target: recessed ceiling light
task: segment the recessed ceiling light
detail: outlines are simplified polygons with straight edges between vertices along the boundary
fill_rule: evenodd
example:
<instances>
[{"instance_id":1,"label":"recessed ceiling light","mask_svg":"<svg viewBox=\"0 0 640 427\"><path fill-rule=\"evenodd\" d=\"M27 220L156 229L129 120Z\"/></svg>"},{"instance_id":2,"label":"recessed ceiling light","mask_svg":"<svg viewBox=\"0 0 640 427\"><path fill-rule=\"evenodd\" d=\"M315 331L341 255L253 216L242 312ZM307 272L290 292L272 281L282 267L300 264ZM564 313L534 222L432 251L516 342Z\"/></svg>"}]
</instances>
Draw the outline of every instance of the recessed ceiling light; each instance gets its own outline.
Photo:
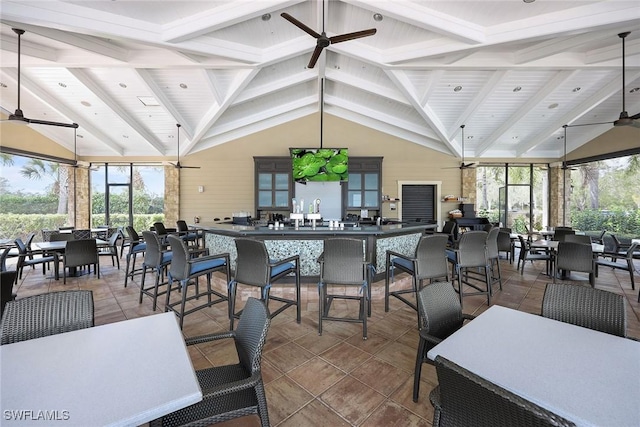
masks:
<instances>
[{"instance_id":1,"label":"recessed ceiling light","mask_svg":"<svg viewBox=\"0 0 640 427\"><path fill-rule=\"evenodd\" d=\"M86 107L90 107L92 105L87 101L81 101L81 104Z\"/></svg>"},{"instance_id":2,"label":"recessed ceiling light","mask_svg":"<svg viewBox=\"0 0 640 427\"><path fill-rule=\"evenodd\" d=\"M123 135L122 134L123 138L128 139L129 138L128 135Z\"/></svg>"},{"instance_id":3,"label":"recessed ceiling light","mask_svg":"<svg viewBox=\"0 0 640 427\"><path fill-rule=\"evenodd\" d=\"M557 103L553 103L549 105L548 108L549 109L554 109L558 107L560 105Z\"/></svg>"},{"instance_id":4,"label":"recessed ceiling light","mask_svg":"<svg viewBox=\"0 0 640 427\"><path fill-rule=\"evenodd\" d=\"M632 88L629 92L630 93L634 93L640 91L640 87L634 87L636 88ZM4 87L6 87L5 85Z\"/></svg>"},{"instance_id":5,"label":"recessed ceiling light","mask_svg":"<svg viewBox=\"0 0 640 427\"><path fill-rule=\"evenodd\" d=\"M3 83L0 83L0 87L5 88L7 88L7 85Z\"/></svg>"},{"instance_id":6,"label":"recessed ceiling light","mask_svg":"<svg viewBox=\"0 0 640 427\"><path fill-rule=\"evenodd\" d=\"M513 136L512 139L516 140L520 137L517 136Z\"/></svg>"},{"instance_id":7,"label":"recessed ceiling light","mask_svg":"<svg viewBox=\"0 0 640 427\"><path fill-rule=\"evenodd\" d=\"M573 92L575 93L580 91L581 89L581 87L574 87L576 88L572 89L572 93Z\"/></svg>"},{"instance_id":8,"label":"recessed ceiling light","mask_svg":"<svg viewBox=\"0 0 640 427\"><path fill-rule=\"evenodd\" d=\"M522 87L521 89L521 86L516 86L513 90L513 92L517 92L521 91Z\"/></svg>"},{"instance_id":9,"label":"recessed ceiling light","mask_svg":"<svg viewBox=\"0 0 640 427\"><path fill-rule=\"evenodd\" d=\"M188 87L186 84L182 83L179 84L180 88L185 89L189 88Z\"/></svg>"},{"instance_id":10,"label":"recessed ceiling light","mask_svg":"<svg viewBox=\"0 0 640 427\"><path fill-rule=\"evenodd\" d=\"M523 0L524 3L531 3L535 2L535 0Z\"/></svg>"},{"instance_id":11,"label":"recessed ceiling light","mask_svg":"<svg viewBox=\"0 0 640 427\"><path fill-rule=\"evenodd\" d=\"M267 13L261 16L261 19L264 21L269 21L271 18L271 14Z\"/></svg>"},{"instance_id":12,"label":"recessed ceiling light","mask_svg":"<svg viewBox=\"0 0 640 427\"><path fill-rule=\"evenodd\" d=\"M462 86L457 86L454 88L454 92L458 92L462 90Z\"/></svg>"},{"instance_id":13,"label":"recessed ceiling light","mask_svg":"<svg viewBox=\"0 0 640 427\"><path fill-rule=\"evenodd\" d=\"M384 18L382 14L378 13L374 13L373 18L375 21L379 22L383 20Z\"/></svg>"},{"instance_id":14,"label":"recessed ceiling light","mask_svg":"<svg viewBox=\"0 0 640 427\"><path fill-rule=\"evenodd\" d=\"M472 139L475 137L473 135L469 135L468 137L467 135L467 139Z\"/></svg>"},{"instance_id":15,"label":"recessed ceiling light","mask_svg":"<svg viewBox=\"0 0 640 427\"><path fill-rule=\"evenodd\" d=\"M560 140L564 139L564 136L560 135L562 136L558 136L557 139Z\"/></svg>"},{"instance_id":16,"label":"recessed ceiling light","mask_svg":"<svg viewBox=\"0 0 640 427\"><path fill-rule=\"evenodd\" d=\"M172 135L168 135L169 140L170 139L174 138L174 136Z\"/></svg>"},{"instance_id":17,"label":"recessed ceiling light","mask_svg":"<svg viewBox=\"0 0 640 427\"><path fill-rule=\"evenodd\" d=\"M77 134L77 137L82 139L83 138L85 137L81 134Z\"/></svg>"},{"instance_id":18,"label":"recessed ceiling light","mask_svg":"<svg viewBox=\"0 0 640 427\"><path fill-rule=\"evenodd\" d=\"M119 83L119 86L122 88L127 88L127 85L124 83Z\"/></svg>"},{"instance_id":19,"label":"recessed ceiling light","mask_svg":"<svg viewBox=\"0 0 640 427\"><path fill-rule=\"evenodd\" d=\"M143 105L148 106L160 106L160 104L154 97L150 96L138 96L138 98Z\"/></svg>"}]
</instances>

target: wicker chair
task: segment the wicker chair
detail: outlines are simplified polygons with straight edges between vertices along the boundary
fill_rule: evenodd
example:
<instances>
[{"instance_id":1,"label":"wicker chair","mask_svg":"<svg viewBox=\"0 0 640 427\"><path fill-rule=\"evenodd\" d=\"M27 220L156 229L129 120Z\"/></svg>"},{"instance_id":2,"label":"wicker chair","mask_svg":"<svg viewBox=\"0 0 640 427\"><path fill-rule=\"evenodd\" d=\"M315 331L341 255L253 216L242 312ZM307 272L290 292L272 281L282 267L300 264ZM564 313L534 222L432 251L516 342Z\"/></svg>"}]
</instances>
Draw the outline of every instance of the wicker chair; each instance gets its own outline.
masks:
<instances>
[{"instance_id":1,"label":"wicker chair","mask_svg":"<svg viewBox=\"0 0 640 427\"><path fill-rule=\"evenodd\" d=\"M558 242L563 242L564 241L566 236L569 235L574 235L576 231L570 228L560 227L556 227L554 231L554 233L553 240L560 241Z\"/></svg>"},{"instance_id":2,"label":"wicker chair","mask_svg":"<svg viewBox=\"0 0 640 427\"><path fill-rule=\"evenodd\" d=\"M458 283L458 291L460 298L461 306L463 302L464 295L487 295L487 304L491 306L491 286L490 269L486 250L487 232L483 231L468 231L463 233L458 243L458 248L453 252L449 252L449 261L453 264L452 269L455 273L451 274ZM476 290L469 292L463 292L463 285L467 285ZM483 282L486 288L482 288L479 282Z\"/></svg>"},{"instance_id":3,"label":"wicker chair","mask_svg":"<svg viewBox=\"0 0 640 427\"><path fill-rule=\"evenodd\" d=\"M574 271L588 273L589 277L589 282L592 287L595 287L595 262L592 249L590 245L572 242L559 241L558 247L555 258L555 264L553 278L553 282L556 283L556 277L560 271Z\"/></svg>"},{"instance_id":4,"label":"wicker chair","mask_svg":"<svg viewBox=\"0 0 640 427\"><path fill-rule=\"evenodd\" d=\"M59 279L58 260L58 254L45 255L41 252L38 253L42 256L36 256L29 260L29 253L25 245L21 239L17 238L15 241L16 247L18 248L19 256L16 267L16 271L18 272L18 278L22 279L22 273L25 266L33 266L38 264L42 264L43 274L46 274L46 265L49 263L53 263L54 267L55 279ZM31 255L37 254L36 252L32 252Z\"/></svg>"},{"instance_id":5,"label":"wicker chair","mask_svg":"<svg viewBox=\"0 0 640 427\"><path fill-rule=\"evenodd\" d=\"M143 239L138 234L132 226L127 226L126 230L129 237L129 251L126 258L125 280L124 287L127 287L128 280L129 278L133 279L136 274L142 274L143 268L136 269L135 266L137 254L144 256L147 246Z\"/></svg>"},{"instance_id":6,"label":"wicker chair","mask_svg":"<svg viewBox=\"0 0 640 427\"><path fill-rule=\"evenodd\" d=\"M270 299L284 304L269 315L274 317L291 306L296 306L296 320L299 324L301 320L300 289L300 261L298 255L275 261L270 259L267 249L263 241L246 238L236 238L235 241L237 253L236 268L233 276L229 283L229 305L230 329L234 327L234 319L239 317L242 311L236 311L236 295L238 284L261 287L261 298L268 307ZM272 283L293 273L295 280L295 299L289 299L279 296L271 295Z\"/></svg>"},{"instance_id":7,"label":"wicker chair","mask_svg":"<svg viewBox=\"0 0 640 427\"><path fill-rule=\"evenodd\" d=\"M172 251L163 250L163 246L159 236L156 233L148 231L142 231L146 246L144 260L142 268L142 276L140 286L140 290L139 303L142 303L143 295L147 295L151 297L153 301L153 310L156 311L158 297L165 294L167 290L159 292L159 287L163 285L168 285L168 282L160 282L160 277L163 276L172 260ZM151 271L155 273L155 280L154 285L145 287L146 271Z\"/></svg>"},{"instance_id":8,"label":"wicker chair","mask_svg":"<svg viewBox=\"0 0 640 427\"><path fill-rule=\"evenodd\" d=\"M363 327L363 339L367 339L367 318L371 313L371 289L369 285L371 281L370 275L371 271L370 265L366 259L363 240L346 238L332 238L324 240L324 250L318 260L320 264L320 276L318 285L319 297L319 312L318 333L322 336L322 320L340 321L362 323ZM340 317L329 315L333 299L355 300L359 302L359 312L358 317ZM357 287L356 295L343 294L336 294L333 285L343 290L349 287Z\"/></svg>"},{"instance_id":9,"label":"wicker chair","mask_svg":"<svg viewBox=\"0 0 640 427\"><path fill-rule=\"evenodd\" d=\"M536 252L533 252L531 246L531 242L524 240L523 236L519 235L518 237L520 244L520 249L518 262L517 267L520 271L521 275L523 274L526 261L531 261L542 260L546 262L547 269L547 273L550 274L550 270L549 265L552 259L550 254L548 250L543 250L541 249Z\"/></svg>"},{"instance_id":10,"label":"wicker chair","mask_svg":"<svg viewBox=\"0 0 640 427\"><path fill-rule=\"evenodd\" d=\"M119 270L120 268L120 262L118 254L117 242L120 236L116 231L108 237L108 242L105 244L98 245L98 250L99 256L110 256L112 260L112 266L116 266L116 263Z\"/></svg>"},{"instance_id":11,"label":"wicker chair","mask_svg":"<svg viewBox=\"0 0 640 427\"><path fill-rule=\"evenodd\" d=\"M92 238L92 233L90 229L74 229L73 231L72 229L72 234L76 240L88 240Z\"/></svg>"},{"instance_id":12,"label":"wicker chair","mask_svg":"<svg viewBox=\"0 0 640 427\"><path fill-rule=\"evenodd\" d=\"M225 271L227 284L230 280L230 265L228 253L192 258L184 240L169 234L168 241L172 250L172 259L169 274L169 284L167 289L165 311L171 310L179 317L180 329L183 325L184 316L222 302L228 302L228 296L217 291L211 287L211 275L217 271ZM200 293L198 280L201 275L207 275L207 291ZM206 298L206 302L194 306L188 310L185 310L186 302L199 299L201 297ZM171 293L174 289L179 291L181 296L180 300L176 302L171 302ZM195 285L195 293L188 297L188 283L193 280ZM178 285L174 287L172 281L177 281Z\"/></svg>"},{"instance_id":13,"label":"wicker chair","mask_svg":"<svg viewBox=\"0 0 640 427\"><path fill-rule=\"evenodd\" d=\"M497 385L486 380L442 357L437 355L435 362L439 385L431 391L430 398L434 411L433 427L443 426L505 427L574 426L575 424Z\"/></svg>"},{"instance_id":14,"label":"wicker chair","mask_svg":"<svg viewBox=\"0 0 640 427\"><path fill-rule=\"evenodd\" d=\"M475 316L463 314L456 292L449 282L437 282L426 286L418 292L417 296L419 319L419 342L415 365L413 393L413 401L418 402L422 363L434 363L426 356L429 350L463 326L465 320L473 320Z\"/></svg>"},{"instance_id":15,"label":"wicker chair","mask_svg":"<svg viewBox=\"0 0 640 427\"><path fill-rule=\"evenodd\" d=\"M569 234L564 237L564 241L566 242L581 243L579 244L591 245L592 241L590 236L586 235Z\"/></svg>"},{"instance_id":16,"label":"wicker chair","mask_svg":"<svg viewBox=\"0 0 640 427\"><path fill-rule=\"evenodd\" d=\"M223 339L233 339L236 347L239 363L234 365L226 365L195 371L203 393L202 401L167 415L150 423L150 427L165 426L199 425L204 426L230 420L239 417L255 414L259 416L262 427L269 427L269 420L266 396L261 373L261 355L266 339L271 317L265 304L261 301L250 297L245 306L235 331L192 338L186 340L187 345L200 344Z\"/></svg>"},{"instance_id":17,"label":"wicker chair","mask_svg":"<svg viewBox=\"0 0 640 427\"><path fill-rule=\"evenodd\" d=\"M75 240L75 238L74 234L70 233L65 233L53 232L49 237L49 241L53 242L56 241L68 241Z\"/></svg>"},{"instance_id":18,"label":"wicker chair","mask_svg":"<svg viewBox=\"0 0 640 427\"><path fill-rule=\"evenodd\" d=\"M74 290L67 291L53 292L31 296L8 302L0 322L0 344L7 344L77 330L94 326L94 308L92 290Z\"/></svg>"},{"instance_id":19,"label":"wicker chair","mask_svg":"<svg viewBox=\"0 0 640 427\"><path fill-rule=\"evenodd\" d=\"M504 231L508 229L499 228L499 233L497 239L498 253L505 252L510 264L513 262L514 254L514 250L513 245L511 239L511 231Z\"/></svg>"},{"instance_id":20,"label":"wicker chair","mask_svg":"<svg viewBox=\"0 0 640 427\"><path fill-rule=\"evenodd\" d=\"M501 291L502 289L502 280L499 259L499 252L498 239L501 232L498 227L494 227L487 233L486 248L486 254L489 265L490 278L491 282L491 290L494 283L498 283Z\"/></svg>"},{"instance_id":21,"label":"wicker chair","mask_svg":"<svg viewBox=\"0 0 640 427\"><path fill-rule=\"evenodd\" d=\"M100 271L99 258L96 241L95 239L87 239L83 240L72 240L67 242L64 254L62 255L63 267L63 283L66 284L67 268L74 268L94 265L94 274L97 274L97 278L100 279Z\"/></svg>"},{"instance_id":22,"label":"wicker chair","mask_svg":"<svg viewBox=\"0 0 640 427\"><path fill-rule=\"evenodd\" d=\"M417 290L423 286L423 281L427 280L443 278L447 281L449 280L449 273L446 254L446 248L448 241L448 237L443 234L432 234L421 237L415 251L414 256L410 257L391 250L387 250L386 255L385 296L385 312L389 312L389 297L393 296L406 304L415 310L418 310L416 306L413 302L406 299L403 294L412 294L415 298ZM390 291L390 280L393 281L394 274L397 270L407 273L412 276L412 288Z\"/></svg>"},{"instance_id":23,"label":"wicker chair","mask_svg":"<svg viewBox=\"0 0 640 427\"><path fill-rule=\"evenodd\" d=\"M199 232L194 230L190 230L187 224L184 220L179 220L176 222L178 234L181 238L188 243L198 246L198 241L202 236Z\"/></svg>"},{"instance_id":24,"label":"wicker chair","mask_svg":"<svg viewBox=\"0 0 640 427\"><path fill-rule=\"evenodd\" d=\"M448 236L449 243L452 245L457 241L458 237L458 226L456 222L454 221L446 221L443 226L442 231L438 232Z\"/></svg>"},{"instance_id":25,"label":"wicker chair","mask_svg":"<svg viewBox=\"0 0 640 427\"><path fill-rule=\"evenodd\" d=\"M4 271L0 272L0 317L4 311L5 306L8 302L16 299L17 295L16 293L13 293L13 287L16 277L17 272L14 270L10 271Z\"/></svg>"},{"instance_id":26,"label":"wicker chair","mask_svg":"<svg viewBox=\"0 0 640 427\"><path fill-rule=\"evenodd\" d=\"M547 284L542 303L542 316L556 320L623 337L626 336L627 321L624 296L607 291L571 284Z\"/></svg>"},{"instance_id":27,"label":"wicker chair","mask_svg":"<svg viewBox=\"0 0 640 427\"><path fill-rule=\"evenodd\" d=\"M609 261L603 258L598 258L596 261L596 265L595 276L598 277L598 270L599 266L604 266L609 267L615 269L619 269L627 271L629 272L632 290L635 290L635 285L634 276L635 268L633 260L634 258L634 253L639 246L637 243L633 243L627 250L623 258L618 258L617 257L613 260ZM622 263L616 262L620 259L623 261ZM640 291L639 293L638 299L640 302Z\"/></svg>"}]
</instances>

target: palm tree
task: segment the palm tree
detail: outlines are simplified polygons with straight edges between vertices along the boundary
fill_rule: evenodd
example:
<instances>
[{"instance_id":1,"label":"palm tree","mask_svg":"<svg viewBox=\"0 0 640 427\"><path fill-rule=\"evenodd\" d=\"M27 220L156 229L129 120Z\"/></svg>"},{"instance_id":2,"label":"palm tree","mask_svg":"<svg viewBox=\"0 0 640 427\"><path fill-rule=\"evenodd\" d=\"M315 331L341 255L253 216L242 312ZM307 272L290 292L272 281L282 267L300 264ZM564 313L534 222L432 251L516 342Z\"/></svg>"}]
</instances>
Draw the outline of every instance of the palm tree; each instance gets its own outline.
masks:
<instances>
[{"instance_id":1,"label":"palm tree","mask_svg":"<svg viewBox=\"0 0 640 427\"><path fill-rule=\"evenodd\" d=\"M67 213L68 197L68 186L69 172L70 168L63 166L61 167L59 164L38 159L31 158L23 167L19 173L24 177L33 180L41 180L47 178L53 179L53 183L49 189L50 193L59 195L58 201L57 214L63 214Z\"/></svg>"}]
</instances>

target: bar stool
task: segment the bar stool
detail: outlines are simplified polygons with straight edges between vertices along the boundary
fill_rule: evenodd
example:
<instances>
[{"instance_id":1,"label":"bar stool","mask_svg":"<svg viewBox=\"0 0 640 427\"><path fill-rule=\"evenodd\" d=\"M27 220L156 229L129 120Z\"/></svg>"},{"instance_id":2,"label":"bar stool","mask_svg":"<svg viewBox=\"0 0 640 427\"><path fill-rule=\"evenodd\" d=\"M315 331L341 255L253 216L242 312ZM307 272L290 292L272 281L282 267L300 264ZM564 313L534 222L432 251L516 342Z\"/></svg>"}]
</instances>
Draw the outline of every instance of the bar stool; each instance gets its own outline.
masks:
<instances>
[{"instance_id":1,"label":"bar stool","mask_svg":"<svg viewBox=\"0 0 640 427\"><path fill-rule=\"evenodd\" d=\"M446 248L450 238L445 234L431 234L420 238L413 257L407 256L392 250L387 250L386 255L385 296L385 312L389 312L389 297L393 296L406 304L413 309L417 311L416 304L406 299L402 294L411 294L415 297L418 290L422 288L424 280L443 278L449 282L449 273L446 252ZM392 281L396 269L409 274L412 276L412 288L390 291L390 276Z\"/></svg>"},{"instance_id":2,"label":"bar stool","mask_svg":"<svg viewBox=\"0 0 640 427\"><path fill-rule=\"evenodd\" d=\"M452 267L454 282L457 278L460 301L462 306L464 296L477 295L487 295L487 303L491 306L491 288L490 267L487 259L486 246L487 237L488 233L484 231L468 231L463 233L459 241L458 248L452 251L448 251L449 257L449 261L453 263ZM463 284L471 287L477 291L474 292L463 292ZM486 283L486 289L481 288L480 282ZM482 268L482 274L476 271Z\"/></svg>"},{"instance_id":3,"label":"bar stool","mask_svg":"<svg viewBox=\"0 0 640 427\"><path fill-rule=\"evenodd\" d=\"M125 280L124 287L127 287L128 280L129 278L133 279L136 274L141 274L143 269L141 268L137 269L135 268L136 258L138 254L144 256L147 246L147 245L140 237L132 226L127 226L126 228L129 239L129 251L126 258Z\"/></svg>"},{"instance_id":4,"label":"bar stool","mask_svg":"<svg viewBox=\"0 0 640 427\"><path fill-rule=\"evenodd\" d=\"M240 317L242 311L235 311L237 284L261 287L261 299L268 306L270 300L278 301L285 304L269 314L271 319L289 307L296 306L296 321L300 324L301 317L300 294L300 261L298 255L279 260L273 260L269 258L269 254L263 241L246 238L235 238L237 256L235 273L229 283L229 307L230 327L233 331L234 319ZM294 274L295 280L295 299L289 299L279 296L270 295L272 283L290 274Z\"/></svg>"},{"instance_id":5,"label":"bar stool","mask_svg":"<svg viewBox=\"0 0 640 427\"><path fill-rule=\"evenodd\" d=\"M164 250L160 240L157 234L149 231L142 231L147 248L145 252L144 261L142 268L142 277L140 285L140 292L139 303L142 303L142 299L145 294L151 297L153 301L153 309L155 312L157 305L157 297L166 293L168 291L159 292L159 286L164 285L168 285L167 281L160 283L160 277L165 273L167 268L170 264L172 259L172 252ZM155 272L155 282L153 286L145 287L145 279L147 270Z\"/></svg>"}]
</instances>

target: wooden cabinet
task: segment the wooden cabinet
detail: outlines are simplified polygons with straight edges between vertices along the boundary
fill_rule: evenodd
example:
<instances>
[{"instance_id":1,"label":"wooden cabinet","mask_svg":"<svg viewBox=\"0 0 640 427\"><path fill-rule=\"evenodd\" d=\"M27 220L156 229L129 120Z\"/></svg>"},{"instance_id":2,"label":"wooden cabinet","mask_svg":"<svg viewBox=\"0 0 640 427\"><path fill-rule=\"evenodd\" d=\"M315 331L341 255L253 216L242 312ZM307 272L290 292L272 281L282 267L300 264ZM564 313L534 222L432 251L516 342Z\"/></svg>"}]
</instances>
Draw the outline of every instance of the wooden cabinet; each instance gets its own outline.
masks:
<instances>
[{"instance_id":1,"label":"wooden cabinet","mask_svg":"<svg viewBox=\"0 0 640 427\"><path fill-rule=\"evenodd\" d=\"M254 157L255 175L255 195L256 217L260 218L261 211L266 211L289 212L292 195L291 159L288 157Z\"/></svg>"},{"instance_id":2,"label":"wooden cabinet","mask_svg":"<svg viewBox=\"0 0 640 427\"><path fill-rule=\"evenodd\" d=\"M382 197L381 193L382 179L382 157L350 157L349 162L349 179L347 183L343 184L343 205L345 211L366 209L376 211L380 211Z\"/></svg>"}]
</instances>

